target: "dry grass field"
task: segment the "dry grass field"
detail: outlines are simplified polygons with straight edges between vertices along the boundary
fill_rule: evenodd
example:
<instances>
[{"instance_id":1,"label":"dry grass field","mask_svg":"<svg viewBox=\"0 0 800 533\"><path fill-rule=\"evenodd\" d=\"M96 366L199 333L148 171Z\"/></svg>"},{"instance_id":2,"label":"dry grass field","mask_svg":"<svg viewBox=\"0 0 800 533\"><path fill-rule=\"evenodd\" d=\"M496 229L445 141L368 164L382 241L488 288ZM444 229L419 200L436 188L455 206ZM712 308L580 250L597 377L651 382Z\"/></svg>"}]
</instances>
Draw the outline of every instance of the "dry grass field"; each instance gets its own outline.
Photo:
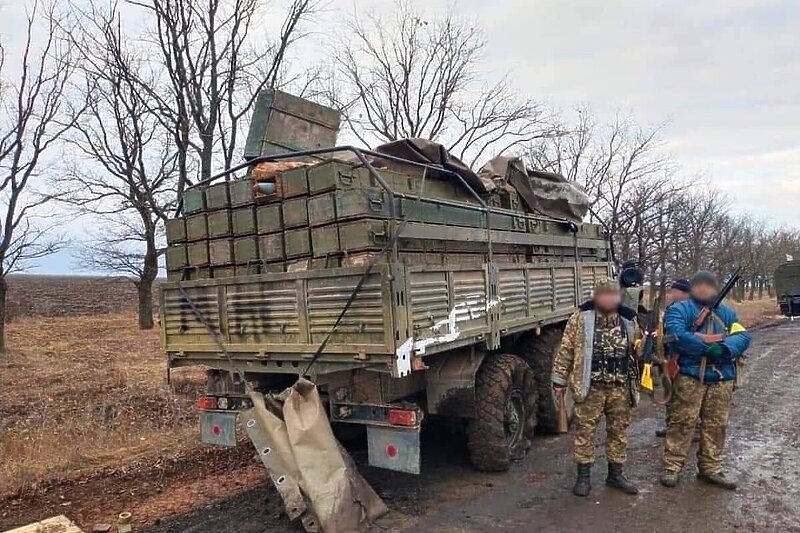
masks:
<instances>
[{"instance_id":1,"label":"dry grass field","mask_svg":"<svg viewBox=\"0 0 800 533\"><path fill-rule=\"evenodd\" d=\"M137 501L138 517L168 515L246 484L263 482L261 474L252 464L244 448L234 454L210 450L200 445L194 403L203 383L203 369L185 369L173 372L171 386L166 382L166 366L159 342L158 330L138 331L135 316L115 294L115 304L95 304L103 310L96 314L70 313L68 300L62 300L62 316L30 316L38 313L20 313L8 325L9 351L0 362L0 511L10 503L19 507L19 516L32 517L58 508L60 500L69 499L71 516L88 520L99 516L111 497L119 505L119 495L103 494L111 489L82 488L118 480L112 491L125 491L126 503ZM736 304L744 323L751 325L770 319L777 313L772 299ZM157 480L145 503L150 511L144 512L141 492L120 488L163 476L168 470L173 479ZM15 524L15 513L0 512L0 527ZM246 467L246 473L220 481L229 470ZM51 495L49 511L41 511L40 498ZM183 504L175 495L194 487ZM212 490L203 478L215 476ZM31 309L50 307L31 301ZM61 282L52 284L49 290L63 289ZM164 496L167 485L173 497ZM91 300L82 294L82 302Z\"/></svg>"},{"instance_id":2,"label":"dry grass field","mask_svg":"<svg viewBox=\"0 0 800 533\"><path fill-rule=\"evenodd\" d=\"M174 372L171 387L166 384L166 364L160 349L157 330L144 332L137 330L134 315L26 318L7 325L10 342L7 356L0 364L0 412L3 426L0 437L0 498L34 490L40 485L67 477L77 477L99 471L124 468L142 461L149 462L167 459L196 444L196 413L192 405L202 384L202 370Z\"/></svg>"}]
</instances>

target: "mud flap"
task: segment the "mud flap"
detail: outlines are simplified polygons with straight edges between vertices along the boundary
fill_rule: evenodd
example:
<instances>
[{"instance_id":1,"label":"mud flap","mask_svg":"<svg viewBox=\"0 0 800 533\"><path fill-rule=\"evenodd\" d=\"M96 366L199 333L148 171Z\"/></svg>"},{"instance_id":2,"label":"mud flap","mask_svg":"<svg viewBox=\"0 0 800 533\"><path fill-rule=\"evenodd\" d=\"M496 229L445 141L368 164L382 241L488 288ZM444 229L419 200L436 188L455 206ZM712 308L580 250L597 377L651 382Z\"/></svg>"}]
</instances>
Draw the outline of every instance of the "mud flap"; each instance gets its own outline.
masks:
<instances>
[{"instance_id":1,"label":"mud flap","mask_svg":"<svg viewBox=\"0 0 800 533\"><path fill-rule=\"evenodd\" d=\"M391 428L376 426L367 426L369 465L391 470L414 474L420 474L420 433L418 428L412 429Z\"/></svg>"},{"instance_id":2,"label":"mud flap","mask_svg":"<svg viewBox=\"0 0 800 533\"><path fill-rule=\"evenodd\" d=\"M297 383L276 397L250 393L254 408L241 413L245 427L286 506L287 512L292 519L300 519L306 531L322 531L329 533L365 530L369 523L388 511L384 503L361 476L347 453L335 439L315 385L301 378Z\"/></svg>"}]
</instances>

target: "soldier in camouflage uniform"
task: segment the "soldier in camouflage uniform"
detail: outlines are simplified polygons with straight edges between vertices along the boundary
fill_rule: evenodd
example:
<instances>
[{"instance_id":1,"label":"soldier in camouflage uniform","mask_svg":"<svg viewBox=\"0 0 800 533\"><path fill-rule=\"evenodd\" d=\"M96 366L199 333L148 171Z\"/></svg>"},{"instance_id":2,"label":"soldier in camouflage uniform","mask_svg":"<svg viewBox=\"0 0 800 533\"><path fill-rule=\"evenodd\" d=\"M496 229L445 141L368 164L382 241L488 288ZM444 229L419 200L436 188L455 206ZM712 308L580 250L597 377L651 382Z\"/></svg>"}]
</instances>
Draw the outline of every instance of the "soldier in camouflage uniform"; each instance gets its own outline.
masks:
<instances>
[{"instance_id":1,"label":"soldier in camouflage uniform","mask_svg":"<svg viewBox=\"0 0 800 533\"><path fill-rule=\"evenodd\" d=\"M575 399L575 422L574 455L577 465L577 476L573 493L579 496L587 496L590 491L590 471L595 458L595 439L596 429L601 417L605 415L607 432L606 453L608 460L607 484L630 494L638 494L638 489L624 476L623 467L627 457L627 440L626 431L632 419L632 400L635 396L630 389L629 367L635 344L640 336L635 311L622 306L619 286L616 281L606 280L595 285L593 300L585 303L568 321L561 344L554 361L552 377L553 386L557 395L561 395L565 387L569 387Z\"/></svg>"},{"instance_id":2,"label":"soldier in camouflage uniform","mask_svg":"<svg viewBox=\"0 0 800 533\"><path fill-rule=\"evenodd\" d=\"M737 484L722 474L722 456L731 399L740 361L750 342L750 336L739 323L735 311L723 304L712 310L699 328L694 325L703 308L714 300L718 292L716 276L709 272L702 271L695 274L691 281L691 298L670 306L666 311L664 332L674 338L673 346L678 355L679 374L673 384L674 401L665 440L664 459L664 472L661 477L661 483L669 488L677 485L680 471L684 466L698 418L702 418L697 458L699 479L726 489L735 490Z\"/></svg>"}]
</instances>

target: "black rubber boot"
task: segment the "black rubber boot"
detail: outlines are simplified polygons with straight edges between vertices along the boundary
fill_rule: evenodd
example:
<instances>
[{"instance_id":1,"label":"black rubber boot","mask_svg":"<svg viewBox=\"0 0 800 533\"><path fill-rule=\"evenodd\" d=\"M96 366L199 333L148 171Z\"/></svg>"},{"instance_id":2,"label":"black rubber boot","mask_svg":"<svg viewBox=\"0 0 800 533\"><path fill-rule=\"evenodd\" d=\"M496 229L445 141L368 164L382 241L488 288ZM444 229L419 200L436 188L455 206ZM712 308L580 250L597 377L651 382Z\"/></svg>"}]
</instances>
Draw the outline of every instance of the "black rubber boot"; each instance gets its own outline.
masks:
<instances>
[{"instance_id":1,"label":"black rubber boot","mask_svg":"<svg viewBox=\"0 0 800 533\"><path fill-rule=\"evenodd\" d=\"M732 490L732 491L737 489L737 484L733 481L728 479L720 472L712 474L699 473L698 478L710 484L718 486L727 490Z\"/></svg>"},{"instance_id":2,"label":"black rubber boot","mask_svg":"<svg viewBox=\"0 0 800 533\"><path fill-rule=\"evenodd\" d=\"M622 463L616 463L608 462L608 475L606 481L607 485L620 490L628 494L634 495L639 493L639 489L629 481L624 474Z\"/></svg>"},{"instance_id":3,"label":"black rubber boot","mask_svg":"<svg viewBox=\"0 0 800 533\"><path fill-rule=\"evenodd\" d=\"M576 496L585 497L589 495L591 489L590 476L592 464L588 463L583 464L579 463L577 466L577 477L573 488L573 492Z\"/></svg>"},{"instance_id":4,"label":"black rubber boot","mask_svg":"<svg viewBox=\"0 0 800 533\"><path fill-rule=\"evenodd\" d=\"M660 477L660 481L663 486L670 488L674 488L678 484L679 478L678 472L671 471L665 470Z\"/></svg>"}]
</instances>

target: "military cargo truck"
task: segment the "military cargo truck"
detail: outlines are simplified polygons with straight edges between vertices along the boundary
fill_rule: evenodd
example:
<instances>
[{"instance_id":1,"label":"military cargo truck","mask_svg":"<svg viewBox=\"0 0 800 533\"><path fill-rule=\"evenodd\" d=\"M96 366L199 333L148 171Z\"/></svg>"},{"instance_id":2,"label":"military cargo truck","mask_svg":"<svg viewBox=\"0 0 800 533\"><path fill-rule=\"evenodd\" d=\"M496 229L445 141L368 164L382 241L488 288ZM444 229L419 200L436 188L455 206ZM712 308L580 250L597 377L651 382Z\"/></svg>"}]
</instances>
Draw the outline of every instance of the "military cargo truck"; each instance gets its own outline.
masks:
<instances>
[{"instance_id":1,"label":"military cargo truck","mask_svg":"<svg viewBox=\"0 0 800 533\"><path fill-rule=\"evenodd\" d=\"M471 461L482 470L501 470L528 451L534 431L553 432L558 425L549 371L566 319L590 293L595 282L613 275L609 243L600 226L570 222L526 209L513 189L500 187L491 193L476 191L461 175L442 166L351 147L319 147L318 135L302 136L295 130L334 130L339 121L335 111L279 93L270 93L260 100L248 139L248 162L186 191L182 215L167 225L169 279L161 288L161 335L170 368L201 364L208 368L207 394L200 399L202 439L207 443L234 446L236 413L250 407L245 385L260 391L282 390L302 374L317 383L333 423L366 426L370 465L412 473L420 472L420 429L428 415L463 420ZM238 172L247 172L244 178L230 179ZM283 131L290 115L290 135Z\"/></svg>"},{"instance_id":2,"label":"military cargo truck","mask_svg":"<svg viewBox=\"0 0 800 533\"><path fill-rule=\"evenodd\" d=\"M779 307L782 314L789 317L800 316L800 261L789 261L778 266L774 274L774 286Z\"/></svg>"}]
</instances>

